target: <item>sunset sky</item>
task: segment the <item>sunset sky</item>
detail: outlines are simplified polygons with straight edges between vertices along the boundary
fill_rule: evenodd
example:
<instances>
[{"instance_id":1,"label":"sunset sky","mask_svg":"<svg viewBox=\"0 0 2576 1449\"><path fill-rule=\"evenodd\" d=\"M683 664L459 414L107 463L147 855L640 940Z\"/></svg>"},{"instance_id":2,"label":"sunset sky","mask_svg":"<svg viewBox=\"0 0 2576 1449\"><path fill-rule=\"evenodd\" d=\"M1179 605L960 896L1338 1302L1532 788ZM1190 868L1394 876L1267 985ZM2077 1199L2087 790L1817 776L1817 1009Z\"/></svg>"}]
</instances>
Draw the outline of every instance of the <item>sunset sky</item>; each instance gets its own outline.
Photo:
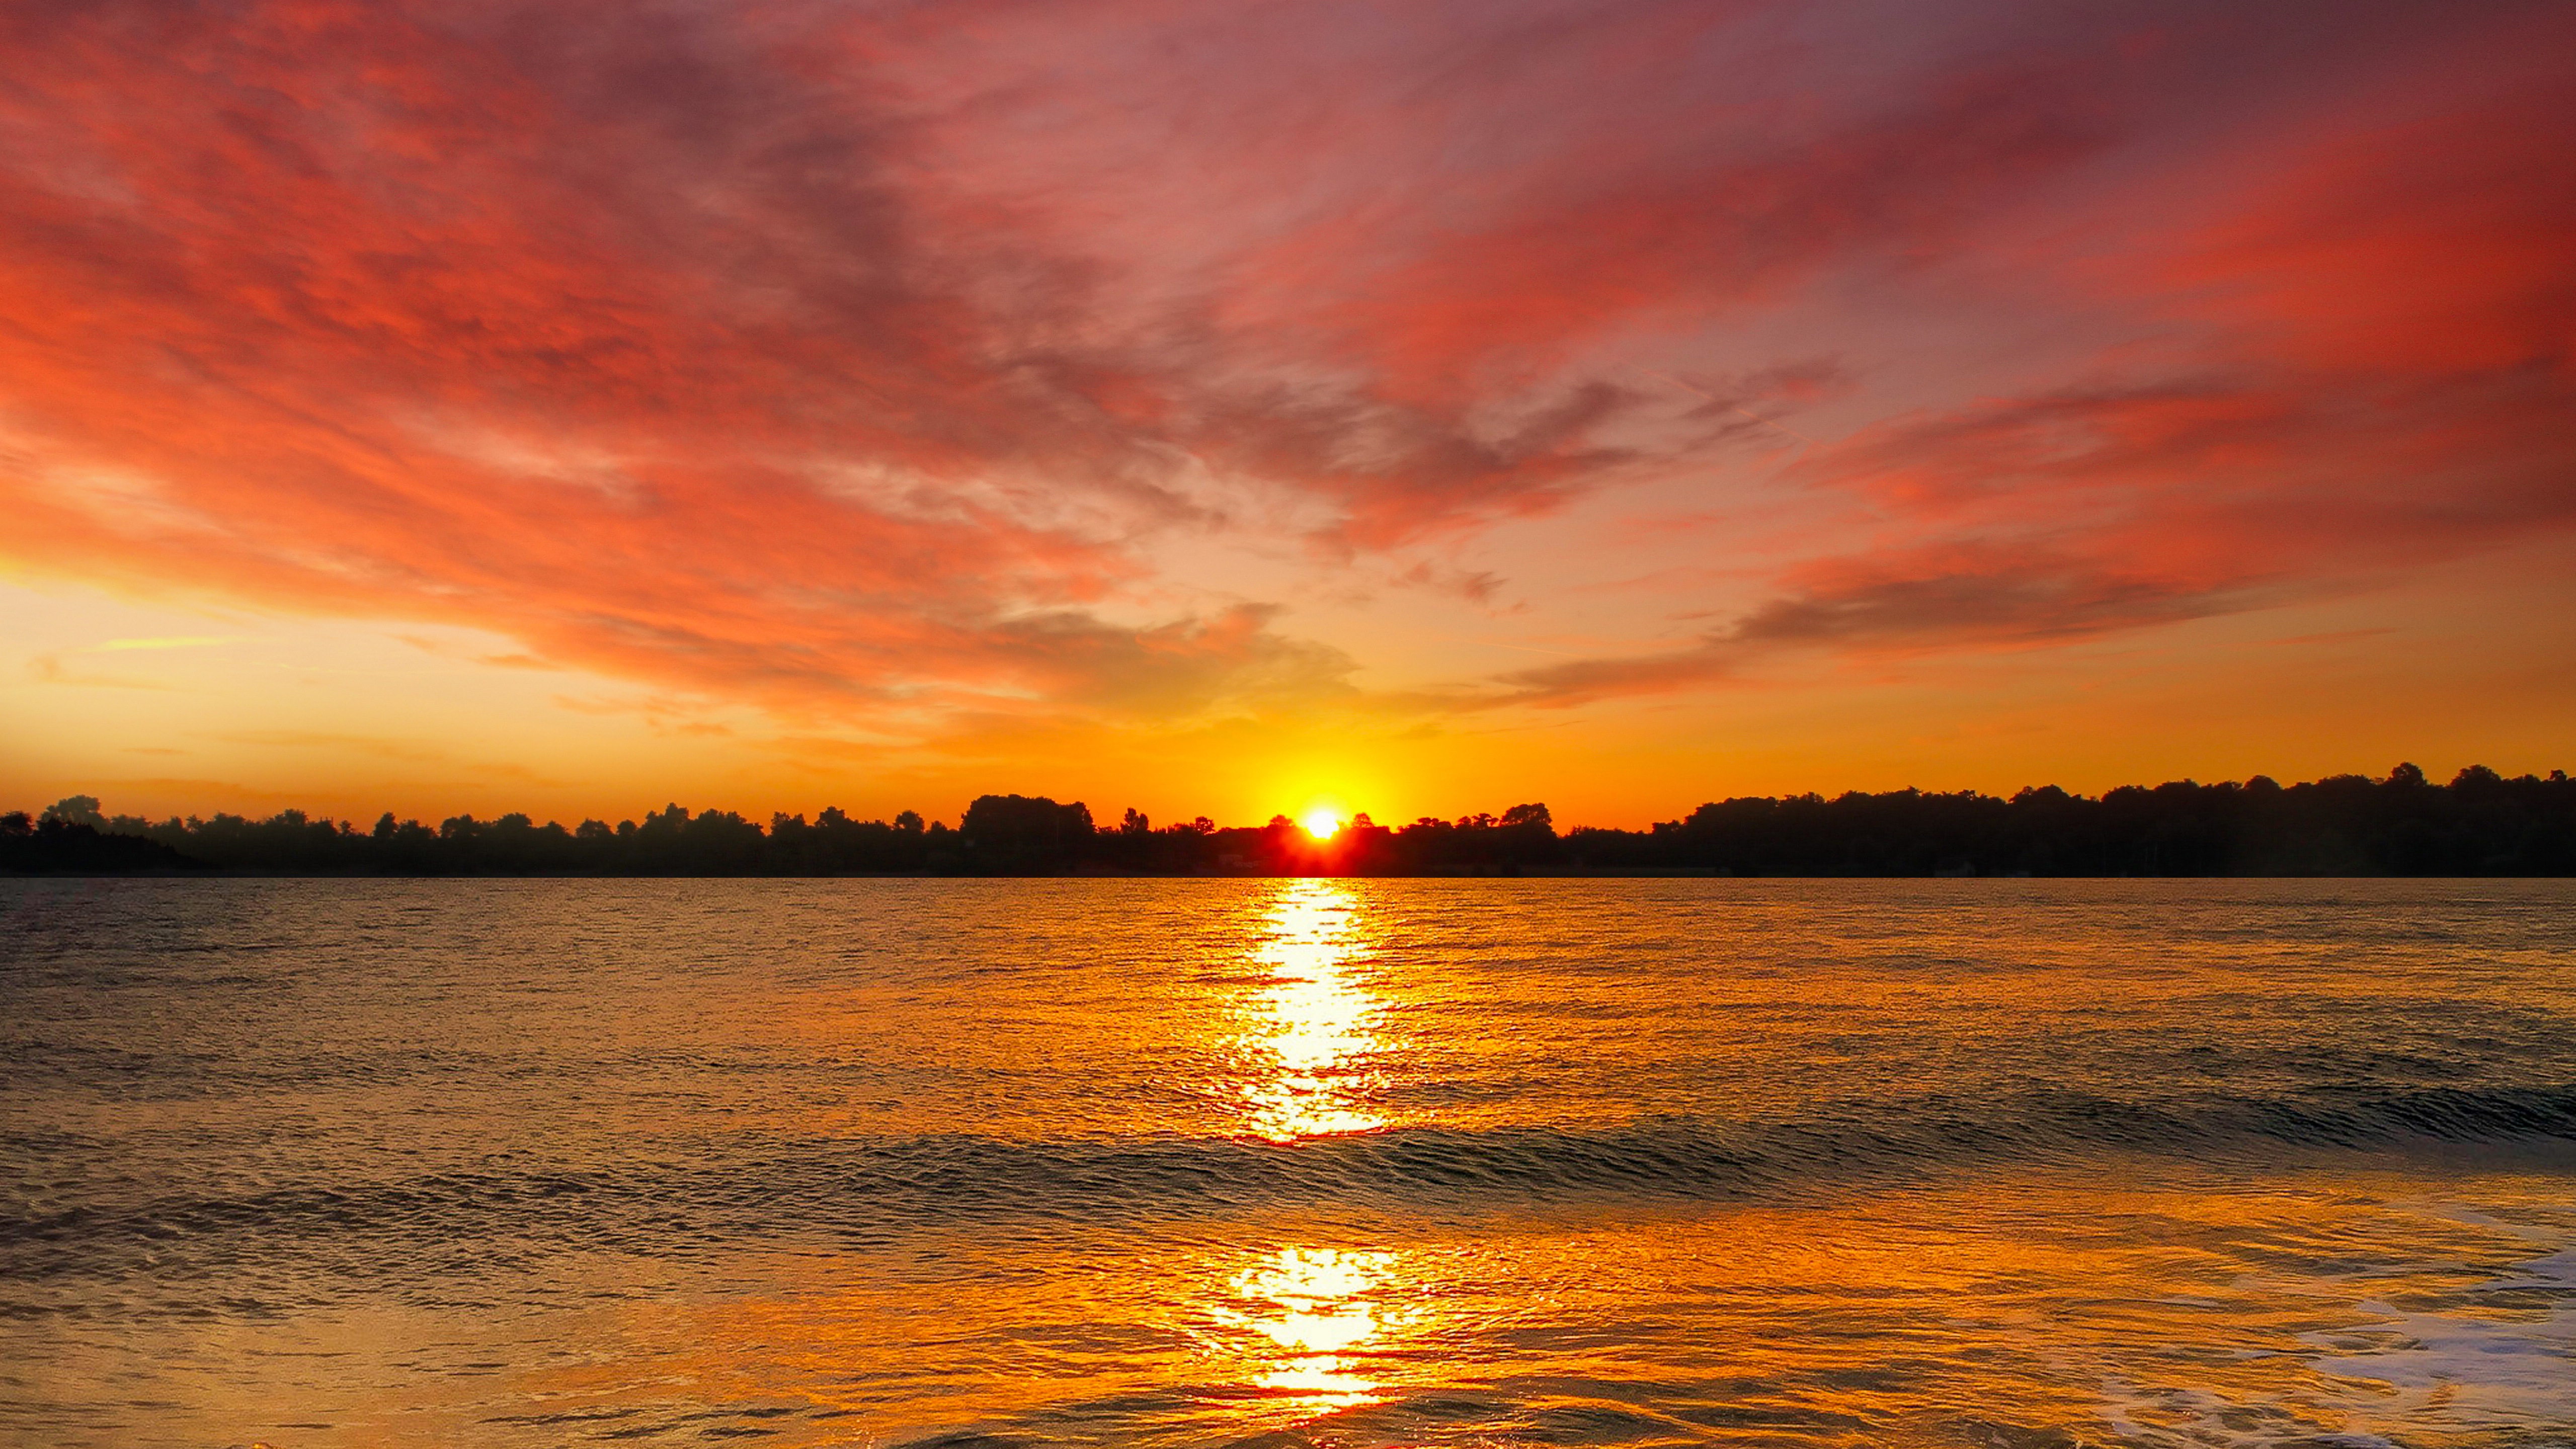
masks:
<instances>
[{"instance_id":1,"label":"sunset sky","mask_svg":"<svg viewBox=\"0 0 2576 1449\"><path fill-rule=\"evenodd\" d=\"M1235 822L1322 804L1397 819L1549 801L1559 823L1639 824L1727 794L2133 782L2576 763L2576 5L2545 4L1299 3L136 3L34 0L0 19L0 808L95 792L113 810L633 816L661 804L934 816L1000 790Z\"/></svg>"}]
</instances>

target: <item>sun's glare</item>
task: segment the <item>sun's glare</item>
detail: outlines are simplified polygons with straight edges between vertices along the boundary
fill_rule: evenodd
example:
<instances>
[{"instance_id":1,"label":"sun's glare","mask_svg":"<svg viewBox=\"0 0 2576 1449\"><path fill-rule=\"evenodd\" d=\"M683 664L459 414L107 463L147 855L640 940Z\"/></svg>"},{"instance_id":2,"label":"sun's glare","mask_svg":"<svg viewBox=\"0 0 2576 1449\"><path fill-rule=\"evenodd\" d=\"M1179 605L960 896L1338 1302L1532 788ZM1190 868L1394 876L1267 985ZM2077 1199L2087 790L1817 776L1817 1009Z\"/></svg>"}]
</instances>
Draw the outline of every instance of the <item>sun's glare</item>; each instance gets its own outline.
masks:
<instances>
[{"instance_id":1,"label":"sun's glare","mask_svg":"<svg viewBox=\"0 0 2576 1449\"><path fill-rule=\"evenodd\" d=\"M1333 811L1324 807L1308 811L1303 820L1303 825L1310 835L1319 840L1330 839L1341 827L1341 821Z\"/></svg>"},{"instance_id":2,"label":"sun's glare","mask_svg":"<svg viewBox=\"0 0 2576 1449\"><path fill-rule=\"evenodd\" d=\"M1253 1132L1279 1142L1382 1129L1387 1121L1367 1104L1376 1088L1373 1063L1389 1048L1379 1031L1385 1004L1368 986L1366 964L1374 948L1356 913L1356 894L1335 882L1301 879L1273 899L1255 960L1269 969L1269 979L1247 1004L1250 1059L1259 1068L1246 1084Z\"/></svg>"}]
</instances>

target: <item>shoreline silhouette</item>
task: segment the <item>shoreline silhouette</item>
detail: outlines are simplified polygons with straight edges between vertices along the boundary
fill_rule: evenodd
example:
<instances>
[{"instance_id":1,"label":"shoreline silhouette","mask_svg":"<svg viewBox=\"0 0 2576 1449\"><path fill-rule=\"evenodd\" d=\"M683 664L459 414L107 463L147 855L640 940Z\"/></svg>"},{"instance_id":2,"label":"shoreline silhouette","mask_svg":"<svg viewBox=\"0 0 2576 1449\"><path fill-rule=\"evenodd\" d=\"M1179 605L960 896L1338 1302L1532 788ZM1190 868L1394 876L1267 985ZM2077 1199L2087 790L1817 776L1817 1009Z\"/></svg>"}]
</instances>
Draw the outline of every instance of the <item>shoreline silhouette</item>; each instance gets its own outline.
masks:
<instances>
[{"instance_id":1,"label":"shoreline silhouette","mask_svg":"<svg viewBox=\"0 0 2576 1449\"><path fill-rule=\"evenodd\" d=\"M450 817L433 826L384 813L370 829L289 809L260 821L230 814L161 820L104 813L96 796L73 795L42 811L0 814L0 873L98 875L211 873L316 876L1421 876L1687 874L1808 877L2365 875L2551 876L2576 874L2576 786L2563 771L2509 778L2475 765L2439 786L2409 763L2378 779L2346 774L2285 786L2261 775L2239 782L2123 786L2091 798L2046 785L1999 797L1968 791L1727 798L1640 831L1581 826L1559 833L1545 804L1385 827L1362 815L1321 839L1282 815L1257 826L1220 827L1206 817L1160 827L1130 807L1114 825L1098 824L1085 803L989 793L974 799L954 828L906 809L889 821L855 819L834 806L814 817L776 813L766 826L732 812L670 805L636 820L538 824L525 814Z\"/></svg>"}]
</instances>

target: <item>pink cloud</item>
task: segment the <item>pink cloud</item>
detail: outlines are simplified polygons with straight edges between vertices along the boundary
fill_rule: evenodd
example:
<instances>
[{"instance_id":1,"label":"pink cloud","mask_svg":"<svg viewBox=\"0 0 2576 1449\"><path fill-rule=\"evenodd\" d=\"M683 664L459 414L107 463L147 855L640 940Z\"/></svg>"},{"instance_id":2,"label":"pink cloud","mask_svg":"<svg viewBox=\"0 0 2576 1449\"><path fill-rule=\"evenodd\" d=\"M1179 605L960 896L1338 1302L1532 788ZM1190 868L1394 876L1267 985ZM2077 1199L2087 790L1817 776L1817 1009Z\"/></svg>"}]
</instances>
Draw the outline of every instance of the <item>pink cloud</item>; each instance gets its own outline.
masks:
<instances>
[{"instance_id":1,"label":"pink cloud","mask_svg":"<svg viewBox=\"0 0 2576 1449\"><path fill-rule=\"evenodd\" d=\"M1791 5L1316 6L1240 14L1148 3L973 7L348 5L279 0L223 9L138 4L20 7L0 27L24 83L0 99L0 547L28 568L297 608L469 625L520 640L524 656L797 710L1073 709L1152 717L1242 701L1341 697L1356 657L1260 603L1170 604L1152 549L1177 536L1220 547L1293 514L1321 568L1552 513L1626 485L1699 476L1753 441L1800 455L1780 481L1844 534L1779 556L1713 558L1703 576L1761 574L1769 588L1694 643L1644 660L1582 661L1493 681L1477 698L1561 702L1723 678L1766 650L1954 649L2079 636L2256 604L2571 524L2576 205L2566 21L2547 11L2191 7L2159 33L2013 4L1832 14ZM1922 314L2069 318L2049 368L1971 388L1894 380L1924 321L1853 314L1863 294ZM1753 318L1795 348L1755 356Z\"/></svg>"},{"instance_id":2,"label":"pink cloud","mask_svg":"<svg viewBox=\"0 0 2576 1449\"><path fill-rule=\"evenodd\" d=\"M2415 97L2430 114L2318 124L2258 160L2229 156L2218 169L2244 181L2122 193L2111 204L2139 210L2111 254L2071 257L2051 275L2170 333L2148 350L2119 335L2078 375L2036 390L1901 412L1803 456L1788 476L1811 493L1863 504L1853 549L1785 561L1772 570L1774 593L1678 649L1516 672L1471 702L1578 703L1617 694L1668 692L1734 676L1783 649L1928 653L2088 636L2348 589L2576 524L2576 167L2576 115L2563 74L2501 86L2491 71L2473 93ZM2069 216L2068 230L2103 235L2102 223Z\"/></svg>"}]
</instances>

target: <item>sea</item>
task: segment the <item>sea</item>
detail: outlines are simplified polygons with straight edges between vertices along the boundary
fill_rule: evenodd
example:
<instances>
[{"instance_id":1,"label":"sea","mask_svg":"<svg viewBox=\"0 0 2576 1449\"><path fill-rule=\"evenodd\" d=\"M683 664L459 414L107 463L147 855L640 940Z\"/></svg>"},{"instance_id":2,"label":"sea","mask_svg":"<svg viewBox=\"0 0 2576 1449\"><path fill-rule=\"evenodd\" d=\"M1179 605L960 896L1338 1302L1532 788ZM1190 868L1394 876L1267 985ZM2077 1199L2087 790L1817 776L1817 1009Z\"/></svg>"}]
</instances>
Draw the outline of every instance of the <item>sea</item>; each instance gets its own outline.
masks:
<instances>
[{"instance_id":1,"label":"sea","mask_svg":"<svg viewBox=\"0 0 2576 1449\"><path fill-rule=\"evenodd\" d=\"M39 1446L1083 1446L2310 1446L2527 1446L2576 1444L2576 883L2559 881L943 880L210 880L0 881L0 1444Z\"/></svg>"}]
</instances>

